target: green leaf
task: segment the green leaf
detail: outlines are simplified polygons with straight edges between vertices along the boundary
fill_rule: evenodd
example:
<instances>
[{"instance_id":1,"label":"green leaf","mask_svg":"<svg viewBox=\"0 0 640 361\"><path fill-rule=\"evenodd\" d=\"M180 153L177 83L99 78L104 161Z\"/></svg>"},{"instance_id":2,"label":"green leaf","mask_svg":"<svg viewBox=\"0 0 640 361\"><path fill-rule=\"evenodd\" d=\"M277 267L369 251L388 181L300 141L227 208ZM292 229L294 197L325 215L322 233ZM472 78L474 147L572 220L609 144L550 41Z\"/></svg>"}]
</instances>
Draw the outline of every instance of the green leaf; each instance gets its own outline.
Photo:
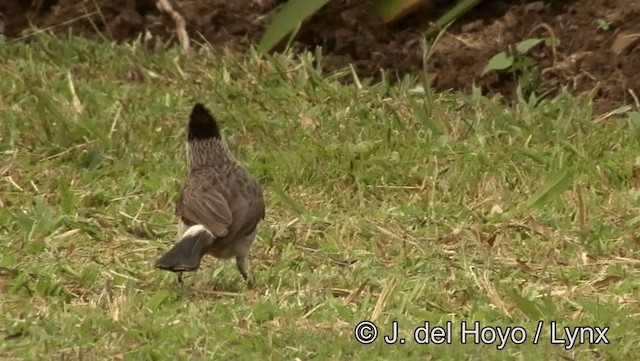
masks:
<instances>
[{"instance_id":1,"label":"green leaf","mask_svg":"<svg viewBox=\"0 0 640 361\"><path fill-rule=\"evenodd\" d=\"M507 293L508 295L516 305L520 311L521 311L531 319L537 320L542 318L542 314L539 309L537 305L532 301L522 296L515 290Z\"/></svg>"},{"instance_id":2,"label":"green leaf","mask_svg":"<svg viewBox=\"0 0 640 361\"><path fill-rule=\"evenodd\" d=\"M69 182L62 181L58 183L58 191L60 198L60 209L63 214L72 214L74 211L76 203L75 201L75 197L69 186Z\"/></svg>"},{"instance_id":3,"label":"green leaf","mask_svg":"<svg viewBox=\"0 0 640 361\"><path fill-rule=\"evenodd\" d=\"M547 182L526 202L525 207L528 208L534 207L538 208L546 204L551 200L559 198L562 193L570 186L573 174L566 169L565 169L551 176Z\"/></svg>"},{"instance_id":4,"label":"green leaf","mask_svg":"<svg viewBox=\"0 0 640 361\"><path fill-rule=\"evenodd\" d=\"M516 47L517 51L522 54L525 54L534 47L546 40L543 38L530 38L522 41L517 44Z\"/></svg>"},{"instance_id":5,"label":"green leaf","mask_svg":"<svg viewBox=\"0 0 640 361\"><path fill-rule=\"evenodd\" d=\"M508 68L512 66L514 61L514 57L510 56L505 52L500 52L493 56L488 62L483 71L481 75L483 75L489 71L494 70L503 70Z\"/></svg>"},{"instance_id":6,"label":"green leaf","mask_svg":"<svg viewBox=\"0 0 640 361\"><path fill-rule=\"evenodd\" d=\"M461 0L456 3L456 5L448 11L435 21L435 26L430 27L425 33L425 37L431 37L434 33L438 32L443 28L449 25L461 17L474 8L482 2L482 0Z\"/></svg>"},{"instance_id":7,"label":"green leaf","mask_svg":"<svg viewBox=\"0 0 640 361\"><path fill-rule=\"evenodd\" d=\"M156 293L148 302L148 308L153 311L157 310L159 307L163 302L163 301L167 299L169 295L168 291L164 289L159 289Z\"/></svg>"},{"instance_id":8,"label":"green leaf","mask_svg":"<svg viewBox=\"0 0 640 361\"><path fill-rule=\"evenodd\" d=\"M259 49L264 52L268 52L288 34L292 32L296 27L308 17L316 12L331 0L290 0L281 8L275 16L272 22L267 28L258 45Z\"/></svg>"}]
</instances>

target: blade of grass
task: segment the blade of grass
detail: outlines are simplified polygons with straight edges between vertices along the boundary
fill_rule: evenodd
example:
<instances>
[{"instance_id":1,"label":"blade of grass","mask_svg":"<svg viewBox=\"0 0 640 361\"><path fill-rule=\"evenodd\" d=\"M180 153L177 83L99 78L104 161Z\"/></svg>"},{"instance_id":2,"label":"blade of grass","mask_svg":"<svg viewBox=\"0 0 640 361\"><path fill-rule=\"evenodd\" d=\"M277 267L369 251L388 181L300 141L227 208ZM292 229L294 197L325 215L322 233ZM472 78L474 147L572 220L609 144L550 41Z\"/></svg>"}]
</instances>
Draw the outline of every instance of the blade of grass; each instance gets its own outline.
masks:
<instances>
[{"instance_id":1,"label":"blade of grass","mask_svg":"<svg viewBox=\"0 0 640 361\"><path fill-rule=\"evenodd\" d=\"M372 5L374 12L376 12L382 19L385 24L393 23L416 9L421 4L425 3L425 0L375 0Z\"/></svg>"},{"instance_id":2,"label":"blade of grass","mask_svg":"<svg viewBox=\"0 0 640 361\"><path fill-rule=\"evenodd\" d=\"M282 40L286 35L290 33L302 22L308 17L313 14L331 0L291 0L286 3L275 16L272 22L267 28L258 45L258 49L263 52L268 52Z\"/></svg>"},{"instance_id":3,"label":"blade of grass","mask_svg":"<svg viewBox=\"0 0 640 361\"><path fill-rule=\"evenodd\" d=\"M532 196L529 199L525 204L525 208L538 208L559 197L571 184L573 173L566 169L563 170L549 177L547 182Z\"/></svg>"},{"instance_id":4,"label":"blade of grass","mask_svg":"<svg viewBox=\"0 0 640 361\"><path fill-rule=\"evenodd\" d=\"M465 14L472 9L481 2L484 0L462 0L457 3L454 7L439 18L435 23L436 26L429 29L425 32L425 36L429 37L434 35L437 32L443 27L453 22Z\"/></svg>"},{"instance_id":5,"label":"blade of grass","mask_svg":"<svg viewBox=\"0 0 640 361\"><path fill-rule=\"evenodd\" d=\"M306 210L302 204L298 201L290 196L280 187L274 185L272 188L273 192L279 197L282 202L288 205L295 211L299 214L305 214Z\"/></svg>"},{"instance_id":6,"label":"blade of grass","mask_svg":"<svg viewBox=\"0 0 640 361\"><path fill-rule=\"evenodd\" d=\"M526 298L519 294L517 290L513 290L506 293L523 313L527 315L530 319L535 320L542 318L542 314L538 308L536 303Z\"/></svg>"}]
</instances>

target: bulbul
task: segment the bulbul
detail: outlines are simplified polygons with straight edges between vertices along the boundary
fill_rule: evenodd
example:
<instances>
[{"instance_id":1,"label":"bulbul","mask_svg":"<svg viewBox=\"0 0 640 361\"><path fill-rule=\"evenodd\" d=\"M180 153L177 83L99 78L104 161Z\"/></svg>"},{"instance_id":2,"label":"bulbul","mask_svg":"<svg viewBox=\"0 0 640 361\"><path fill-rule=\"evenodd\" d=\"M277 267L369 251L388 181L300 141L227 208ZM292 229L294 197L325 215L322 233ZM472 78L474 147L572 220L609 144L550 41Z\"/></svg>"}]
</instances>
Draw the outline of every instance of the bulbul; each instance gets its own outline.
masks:
<instances>
[{"instance_id":1,"label":"bulbul","mask_svg":"<svg viewBox=\"0 0 640 361\"><path fill-rule=\"evenodd\" d=\"M202 258L206 253L220 259L235 258L237 268L245 281L249 281L247 271L247 259L250 247L254 240L258 223L266 216L262 190L259 183L248 171L233 158L221 136L217 121L202 104L196 103L192 108L187 127L187 142L188 176L176 204L175 212L179 219L178 224L180 241L156 261L157 268L178 273L178 281L182 282L182 272L195 271L199 268Z\"/></svg>"}]
</instances>

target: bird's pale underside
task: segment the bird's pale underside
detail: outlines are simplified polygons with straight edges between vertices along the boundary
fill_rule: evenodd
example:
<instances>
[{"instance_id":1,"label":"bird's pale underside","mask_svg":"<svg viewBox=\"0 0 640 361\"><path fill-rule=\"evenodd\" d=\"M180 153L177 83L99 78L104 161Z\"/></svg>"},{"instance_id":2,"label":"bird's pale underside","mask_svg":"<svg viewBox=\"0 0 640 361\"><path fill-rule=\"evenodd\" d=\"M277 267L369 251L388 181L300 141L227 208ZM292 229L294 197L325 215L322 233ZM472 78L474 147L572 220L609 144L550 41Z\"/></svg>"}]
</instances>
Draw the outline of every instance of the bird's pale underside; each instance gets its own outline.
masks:
<instances>
[{"instance_id":1,"label":"bird's pale underside","mask_svg":"<svg viewBox=\"0 0 640 361\"><path fill-rule=\"evenodd\" d=\"M179 273L198 270L203 255L208 254L216 258L225 259L235 258L238 270L246 281L249 280L247 269L247 258L256 233L257 224L265 217L265 209L261 187L256 179L241 165L233 157L221 137L216 119L209 112L204 106L198 103L193 108L188 122L187 141L187 148L189 167L187 178L176 204L176 214L179 219L179 242L156 261L156 267L161 269Z\"/></svg>"}]
</instances>

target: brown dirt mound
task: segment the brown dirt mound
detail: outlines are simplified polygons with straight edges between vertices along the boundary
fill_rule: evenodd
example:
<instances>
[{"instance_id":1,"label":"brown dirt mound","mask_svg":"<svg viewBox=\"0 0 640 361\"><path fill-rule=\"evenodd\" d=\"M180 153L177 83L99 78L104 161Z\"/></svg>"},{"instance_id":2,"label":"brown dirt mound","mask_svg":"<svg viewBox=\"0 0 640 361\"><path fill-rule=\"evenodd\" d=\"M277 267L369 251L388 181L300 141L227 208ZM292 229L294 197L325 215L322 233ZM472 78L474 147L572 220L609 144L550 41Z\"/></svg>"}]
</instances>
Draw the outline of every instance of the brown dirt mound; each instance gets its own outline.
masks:
<instances>
[{"instance_id":1,"label":"brown dirt mound","mask_svg":"<svg viewBox=\"0 0 640 361\"><path fill-rule=\"evenodd\" d=\"M496 53L513 48L516 43L527 38L542 37L555 39L555 46L540 44L529 53L531 74L537 75L528 85L538 93L553 94L564 86L577 94L597 87L595 106L598 113L626 104L640 107L640 21L640 2L619 0L528 1L524 0L494 0L485 2L451 27L434 52L429 70L433 88L440 90L468 90L474 84L489 94L499 92L508 98L512 96L521 77L507 72L481 74L488 60ZM399 77L422 69L421 33L454 1L440 0L428 1L424 8L413 15L391 26L386 26L368 10L369 2L361 0L334 0L302 25L293 47L297 49L323 46L324 69L330 72L353 64L361 77L379 77L383 68ZM120 41L136 38L145 33L163 41L176 41L173 21L158 11L153 0L8 0L0 9L5 19L4 33L8 38L28 39L29 25L48 29L59 34L67 34L70 30L88 37L105 36ZM196 41L205 40L213 46L243 51L253 42L257 42L282 0L256 0L237 2L222 0L183 0L173 6L186 18L189 35Z\"/></svg>"}]
</instances>

